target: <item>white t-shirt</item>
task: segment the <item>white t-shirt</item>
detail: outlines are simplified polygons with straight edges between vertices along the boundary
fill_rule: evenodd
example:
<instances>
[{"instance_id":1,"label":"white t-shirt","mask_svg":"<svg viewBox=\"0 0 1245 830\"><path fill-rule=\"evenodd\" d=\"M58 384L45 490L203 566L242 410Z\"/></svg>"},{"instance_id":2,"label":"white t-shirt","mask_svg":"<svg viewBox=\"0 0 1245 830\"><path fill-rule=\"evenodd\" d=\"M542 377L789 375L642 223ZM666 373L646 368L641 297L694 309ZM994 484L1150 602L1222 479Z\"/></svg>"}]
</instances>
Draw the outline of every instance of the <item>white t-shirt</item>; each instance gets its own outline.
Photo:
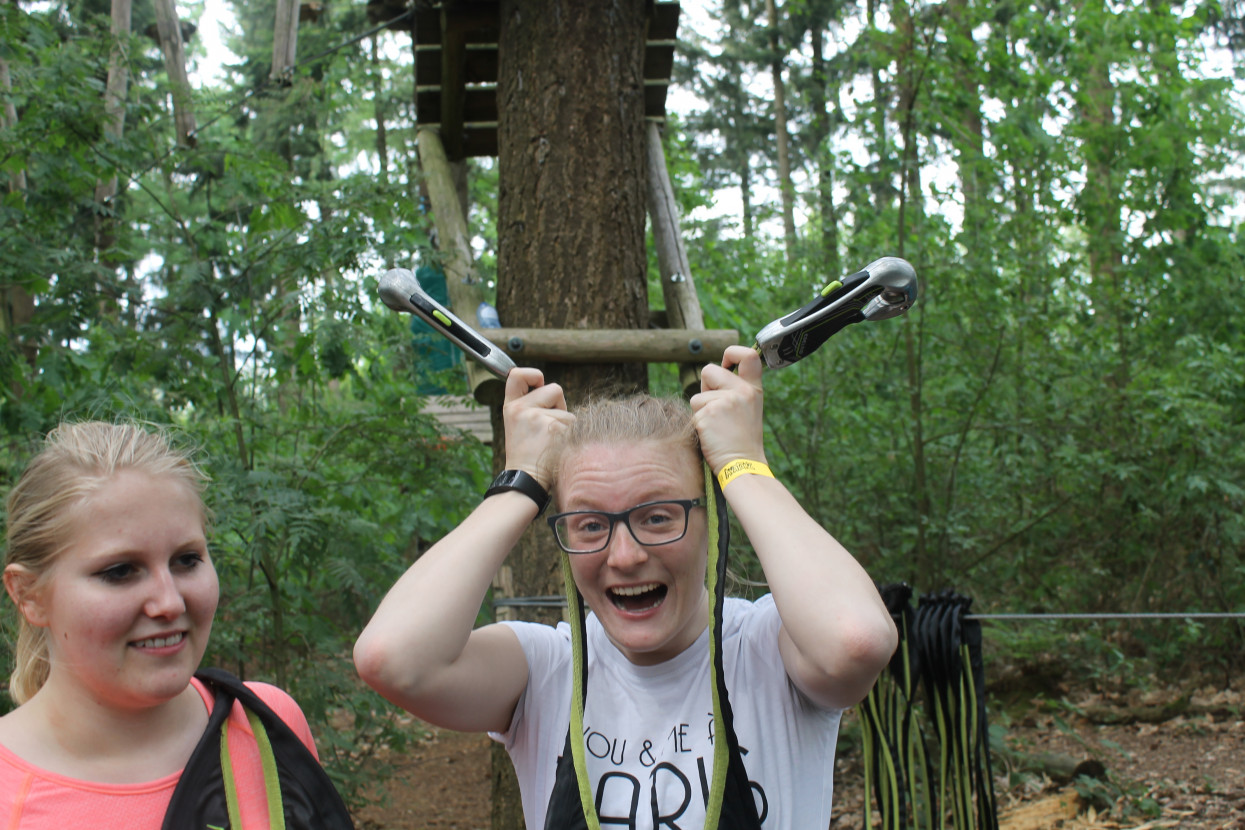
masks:
<instances>
[{"instance_id":1,"label":"white t-shirt","mask_svg":"<svg viewBox=\"0 0 1245 830\"><path fill-rule=\"evenodd\" d=\"M602 824L646 830L702 828L712 769L712 699L708 628L685 652L657 666L635 666L611 643L594 614L587 621L589 676L584 722L588 771ZM728 597L724 609L723 640L724 670L738 741L765 830L804 830L829 827L833 786L833 762L841 711L821 709L807 700L788 680L778 649L779 617L771 595L754 602ZM529 681L507 733L492 735L506 745L519 779L526 825L531 830L541 830L569 725L572 661L570 627L508 621L521 642L529 668Z\"/></svg>"}]
</instances>

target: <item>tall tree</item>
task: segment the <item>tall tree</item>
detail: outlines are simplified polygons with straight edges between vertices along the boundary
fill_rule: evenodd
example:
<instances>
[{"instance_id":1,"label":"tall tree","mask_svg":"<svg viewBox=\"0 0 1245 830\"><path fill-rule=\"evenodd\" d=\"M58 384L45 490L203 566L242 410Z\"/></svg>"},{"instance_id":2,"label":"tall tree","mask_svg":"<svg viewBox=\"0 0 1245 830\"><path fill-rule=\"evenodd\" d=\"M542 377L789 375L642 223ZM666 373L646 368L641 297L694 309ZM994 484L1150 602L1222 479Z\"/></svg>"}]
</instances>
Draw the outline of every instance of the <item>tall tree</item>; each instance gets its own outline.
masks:
<instances>
[{"instance_id":1,"label":"tall tree","mask_svg":"<svg viewBox=\"0 0 1245 830\"><path fill-rule=\"evenodd\" d=\"M993 214L989 207L991 192L989 179L990 169L985 157L985 145L979 76L979 47L975 40L975 32L979 23L977 7L968 0L947 0L946 24L947 58L953 68L946 112L945 129L955 153L964 205L964 227L968 235L967 255L972 259L988 255L990 248L984 231Z\"/></svg>"},{"instance_id":2,"label":"tall tree","mask_svg":"<svg viewBox=\"0 0 1245 830\"><path fill-rule=\"evenodd\" d=\"M1111 71L1117 45L1109 21L1115 16L1103 0L1085 0L1077 7L1075 31L1082 48L1076 53L1080 81L1076 96L1080 127L1081 153L1085 161L1085 185L1080 195L1081 209L1086 237L1088 273L1099 305L1097 321L1114 332L1118 358L1109 383L1118 389L1128 385L1131 373L1124 286L1122 233L1123 207L1121 184L1124 173L1117 164L1122 150L1116 119L1116 93Z\"/></svg>"},{"instance_id":3,"label":"tall tree","mask_svg":"<svg viewBox=\"0 0 1245 830\"><path fill-rule=\"evenodd\" d=\"M123 135L125 121L129 66L129 40L131 32L131 0L112 0L111 17L111 33L113 41L109 62L107 83L105 91L105 112L104 135L115 142ZM95 200L98 204L96 220L96 249L103 253L112 246L111 230L112 220L109 214L115 209L111 202L117 194L118 181L115 169L106 179L100 182L96 189Z\"/></svg>"},{"instance_id":4,"label":"tall tree","mask_svg":"<svg viewBox=\"0 0 1245 830\"><path fill-rule=\"evenodd\" d=\"M820 232L821 258L826 263L825 272L829 275L843 274L839 249L839 211L836 203L835 186L836 157L833 127L843 119L832 101L837 101L837 82L834 83L835 95L829 94L832 84L829 62L825 53L826 30L838 10L836 2L809 3L803 23L809 35L811 64L809 95L812 118L808 155L817 170L816 200Z\"/></svg>"},{"instance_id":5,"label":"tall tree","mask_svg":"<svg viewBox=\"0 0 1245 830\"><path fill-rule=\"evenodd\" d=\"M500 12L498 104L499 126L498 268L498 313L508 325L556 328L644 328L648 322L645 238L646 195L643 64L648 5L644 0L628 0L608 5L567 0L502 0ZM642 365L549 364L541 366L548 380L561 383L572 408L589 395L646 389L648 369ZM507 561L518 596L559 594L558 556L550 538L532 529ZM494 827L522 825L513 815L495 821ZM495 468L503 465L504 447L495 443Z\"/></svg>"},{"instance_id":6,"label":"tall tree","mask_svg":"<svg viewBox=\"0 0 1245 830\"><path fill-rule=\"evenodd\" d=\"M777 165L777 176L784 233L783 237L788 264L793 264L796 256L796 245L797 241L794 214L795 197L790 154L790 141L784 72L785 46L781 37L779 10L777 0L766 0L766 8L770 54L769 66L773 91L774 130Z\"/></svg>"},{"instance_id":7,"label":"tall tree","mask_svg":"<svg viewBox=\"0 0 1245 830\"><path fill-rule=\"evenodd\" d=\"M744 239L753 240L759 224L765 217L764 204L758 204L753 190L764 178L755 161L773 148L773 131L766 111L770 104L756 93L754 78L769 52L763 41L757 41L768 30L756 26L750 9L739 0L723 3L722 23L725 27L721 38L712 44L689 28L681 32L682 50L686 60L675 64L675 81L710 103L702 110L688 115L689 132L693 137L704 175L704 186L713 193L728 186L738 190L741 230Z\"/></svg>"},{"instance_id":8,"label":"tall tree","mask_svg":"<svg viewBox=\"0 0 1245 830\"><path fill-rule=\"evenodd\" d=\"M29 365L33 367L38 349L34 341L23 336L22 328L33 319L34 311L34 297L21 282L5 278L0 281L0 327L5 337L5 347L14 354L21 354ZM3 99L3 108L0 114L0 128L7 132L15 131L18 123L17 109L12 97L12 82L8 60L0 53L0 95ZM11 165L8 173L7 191L12 194L18 205L24 206L26 202L27 179L24 165ZM2 0L7 6L11 0Z\"/></svg>"},{"instance_id":9,"label":"tall tree","mask_svg":"<svg viewBox=\"0 0 1245 830\"><path fill-rule=\"evenodd\" d=\"M177 138L179 145L190 147L195 144L196 122L190 84L187 73L185 51L181 22L178 15L175 0L154 0L159 40L171 89Z\"/></svg>"}]
</instances>

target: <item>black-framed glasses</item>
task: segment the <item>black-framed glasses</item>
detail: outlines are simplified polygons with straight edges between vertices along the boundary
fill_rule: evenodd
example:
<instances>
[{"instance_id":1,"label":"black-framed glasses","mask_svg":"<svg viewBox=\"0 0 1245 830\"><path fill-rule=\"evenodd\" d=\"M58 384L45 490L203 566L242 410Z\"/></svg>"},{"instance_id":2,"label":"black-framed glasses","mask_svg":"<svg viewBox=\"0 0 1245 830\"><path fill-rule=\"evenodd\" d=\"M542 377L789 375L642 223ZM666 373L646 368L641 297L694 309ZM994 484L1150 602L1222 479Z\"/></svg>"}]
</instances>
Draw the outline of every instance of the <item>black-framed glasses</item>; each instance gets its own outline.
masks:
<instances>
[{"instance_id":1,"label":"black-framed glasses","mask_svg":"<svg viewBox=\"0 0 1245 830\"><path fill-rule=\"evenodd\" d=\"M691 509L705 505L703 498L689 499L655 501L638 505L624 511L613 513L598 511L573 511L549 516L547 520L560 547L569 554L598 553L609 545L617 522L623 522L638 544L651 547L670 544L683 538L687 530Z\"/></svg>"}]
</instances>

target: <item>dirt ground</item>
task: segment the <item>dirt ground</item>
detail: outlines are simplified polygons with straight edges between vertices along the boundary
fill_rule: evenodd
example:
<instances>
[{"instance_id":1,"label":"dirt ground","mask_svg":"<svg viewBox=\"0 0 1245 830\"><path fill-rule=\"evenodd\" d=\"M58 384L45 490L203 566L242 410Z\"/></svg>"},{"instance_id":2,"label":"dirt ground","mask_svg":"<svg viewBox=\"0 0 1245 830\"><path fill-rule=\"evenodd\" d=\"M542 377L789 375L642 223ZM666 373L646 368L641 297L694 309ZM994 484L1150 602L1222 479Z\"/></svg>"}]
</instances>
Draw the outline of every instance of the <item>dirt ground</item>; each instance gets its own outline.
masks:
<instances>
[{"instance_id":1,"label":"dirt ground","mask_svg":"<svg viewBox=\"0 0 1245 830\"><path fill-rule=\"evenodd\" d=\"M1245 683L1244 679L1227 688L1205 687L1193 690L1112 696L1087 694L1033 705L1030 711L1008 718L1001 744L992 753L1001 830L1156 830L1161 827L1194 830L1245 830ZM429 737L401 758L394 758L396 774L382 785L388 798L361 811L356 818L361 830L399 830L421 828L484 830L489 827L490 743L488 737L430 729ZM859 756L845 746L836 758L836 790L832 828L862 828L864 793ZM1079 771L1099 776L1069 780L1068 771L1079 764Z\"/></svg>"}]
</instances>

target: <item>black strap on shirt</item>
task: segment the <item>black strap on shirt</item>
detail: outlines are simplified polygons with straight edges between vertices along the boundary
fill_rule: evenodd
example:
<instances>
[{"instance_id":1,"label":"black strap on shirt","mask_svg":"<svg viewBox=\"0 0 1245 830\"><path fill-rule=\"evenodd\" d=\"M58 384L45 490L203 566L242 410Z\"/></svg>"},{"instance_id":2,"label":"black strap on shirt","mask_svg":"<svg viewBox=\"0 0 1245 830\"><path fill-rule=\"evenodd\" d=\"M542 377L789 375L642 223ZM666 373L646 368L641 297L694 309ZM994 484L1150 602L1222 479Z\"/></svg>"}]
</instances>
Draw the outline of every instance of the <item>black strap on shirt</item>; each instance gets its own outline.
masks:
<instances>
[{"instance_id":1,"label":"black strap on shirt","mask_svg":"<svg viewBox=\"0 0 1245 830\"><path fill-rule=\"evenodd\" d=\"M195 674L214 694L214 703L207 727L179 779L162 824L162 830L212 827L221 830L245 830L231 822L231 812L236 820L236 788L232 773L226 778L225 766L228 762L227 721L235 700L242 702L259 743L264 763L271 827L281 826L273 811L280 811L286 830L355 830L350 814L327 773L293 730L257 695L233 674L209 667Z\"/></svg>"}]
</instances>

